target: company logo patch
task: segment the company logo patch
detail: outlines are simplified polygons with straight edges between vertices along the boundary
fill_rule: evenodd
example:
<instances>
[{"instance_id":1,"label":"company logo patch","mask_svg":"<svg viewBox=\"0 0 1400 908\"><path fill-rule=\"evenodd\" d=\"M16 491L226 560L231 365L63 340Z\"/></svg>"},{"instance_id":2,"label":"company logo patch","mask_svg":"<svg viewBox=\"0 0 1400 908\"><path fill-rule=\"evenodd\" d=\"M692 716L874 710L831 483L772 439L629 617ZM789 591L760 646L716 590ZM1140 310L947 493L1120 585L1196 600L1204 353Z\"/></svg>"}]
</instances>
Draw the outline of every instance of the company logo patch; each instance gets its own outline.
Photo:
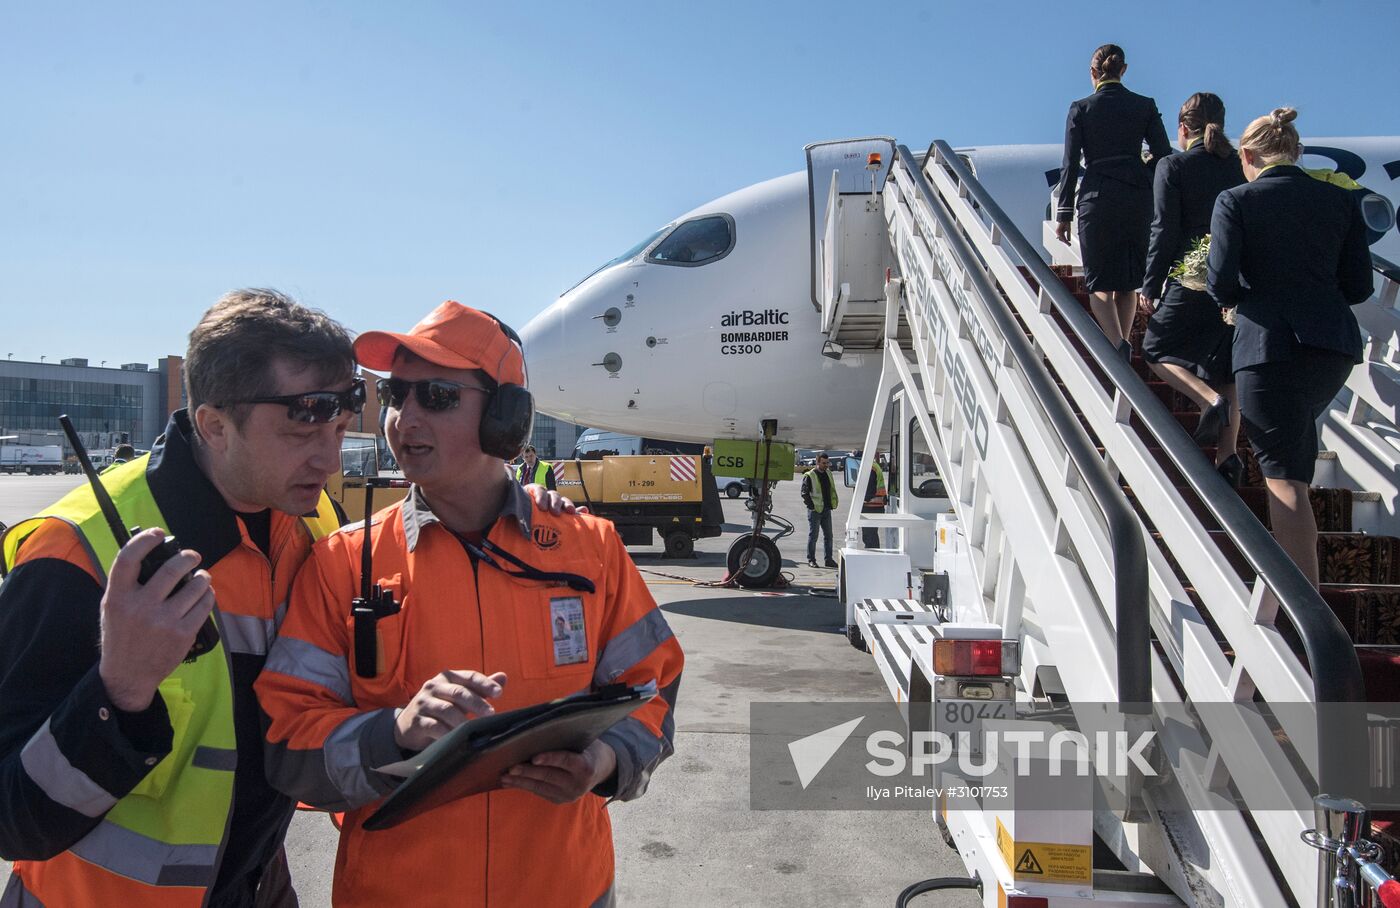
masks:
<instances>
[{"instance_id":1,"label":"company logo patch","mask_svg":"<svg viewBox=\"0 0 1400 908\"><path fill-rule=\"evenodd\" d=\"M559 539L557 531L549 527L541 526L536 526L532 532L532 537L535 543L539 548L547 550L555 548L559 545Z\"/></svg>"}]
</instances>

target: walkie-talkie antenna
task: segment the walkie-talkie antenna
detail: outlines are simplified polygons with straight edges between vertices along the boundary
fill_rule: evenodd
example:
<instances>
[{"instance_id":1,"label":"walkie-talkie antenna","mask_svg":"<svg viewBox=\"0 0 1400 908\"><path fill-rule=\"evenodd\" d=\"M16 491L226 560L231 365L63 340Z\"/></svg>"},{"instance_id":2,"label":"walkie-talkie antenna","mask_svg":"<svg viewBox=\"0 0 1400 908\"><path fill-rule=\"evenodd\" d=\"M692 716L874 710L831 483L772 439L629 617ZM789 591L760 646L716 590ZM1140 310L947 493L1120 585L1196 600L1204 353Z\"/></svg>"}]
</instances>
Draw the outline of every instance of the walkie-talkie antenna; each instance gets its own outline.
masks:
<instances>
[{"instance_id":1,"label":"walkie-talkie antenna","mask_svg":"<svg viewBox=\"0 0 1400 908\"><path fill-rule=\"evenodd\" d=\"M352 602L356 672L360 677L373 678L378 674L378 642L377 621L398 612L400 607L395 601L392 591L386 592L373 580L371 523L373 514L372 491L375 487L384 488L391 486L391 480L383 477L367 477L365 483L365 510L361 562L361 595Z\"/></svg>"},{"instance_id":2,"label":"walkie-talkie antenna","mask_svg":"<svg viewBox=\"0 0 1400 908\"><path fill-rule=\"evenodd\" d=\"M59 421L70 445L74 450L80 465L90 484L99 507L115 538L119 549L123 547L130 541L131 535L123 523L120 515L91 462L85 447L81 441L70 418L66 414L59 417Z\"/></svg>"},{"instance_id":3,"label":"walkie-talkie antenna","mask_svg":"<svg viewBox=\"0 0 1400 908\"><path fill-rule=\"evenodd\" d=\"M372 600L372 587L373 575L370 528L373 513L372 500L373 490L375 483L367 481L365 485L364 539L363 538L361 565L361 597L367 601Z\"/></svg>"}]
</instances>

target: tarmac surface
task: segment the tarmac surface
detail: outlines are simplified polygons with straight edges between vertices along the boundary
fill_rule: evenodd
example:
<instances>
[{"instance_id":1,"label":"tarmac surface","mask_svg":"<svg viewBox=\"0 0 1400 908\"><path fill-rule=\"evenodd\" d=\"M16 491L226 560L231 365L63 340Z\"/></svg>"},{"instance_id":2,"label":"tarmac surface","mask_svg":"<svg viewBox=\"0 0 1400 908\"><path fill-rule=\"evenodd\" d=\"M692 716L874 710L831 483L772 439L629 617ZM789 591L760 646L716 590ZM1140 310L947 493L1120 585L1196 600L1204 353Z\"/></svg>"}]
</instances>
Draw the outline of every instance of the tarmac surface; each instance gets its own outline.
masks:
<instances>
[{"instance_id":1,"label":"tarmac surface","mask_svg":"<svg viewBox=\"0 0 1400 908\"><path fill-rule=\"evenodd\" d=\"M798 532L778 542L792 586L781 595L698 587L680 577L706 581L723 579L728 545L750 526L744 500L723 500L727 524L723 537L698 541L694 559L668 559L659 544L630 550L683 647L687 659L676 712L676 752L654 775L648 792L635 802L612 804L619 905L648 906L891 906L904 886L930 877L967 875L960 859L942 840L931 816L922 811L751 810L749 786L749 703L757 701L883 701L888 697L871 657L850 647L842 633L843 612L834 594L835 571L805 566L806 519L795 481L776 487L774 513L795 523ZM287 837L287 851L302 906L328 906L337 834L325 816L299 812ZM0 522L12 523L47 506L80 481L78 476L35 477L0 475ZM921 895L913 905L970 906L981 904L974 893L963 891ZM843 504L834 521L838 549L852 490L839 487ZM0 861L0 889L9 876L8 865ZM427 865L421 885L431 885L431 868Z\"/></svg>"}]
</instances>

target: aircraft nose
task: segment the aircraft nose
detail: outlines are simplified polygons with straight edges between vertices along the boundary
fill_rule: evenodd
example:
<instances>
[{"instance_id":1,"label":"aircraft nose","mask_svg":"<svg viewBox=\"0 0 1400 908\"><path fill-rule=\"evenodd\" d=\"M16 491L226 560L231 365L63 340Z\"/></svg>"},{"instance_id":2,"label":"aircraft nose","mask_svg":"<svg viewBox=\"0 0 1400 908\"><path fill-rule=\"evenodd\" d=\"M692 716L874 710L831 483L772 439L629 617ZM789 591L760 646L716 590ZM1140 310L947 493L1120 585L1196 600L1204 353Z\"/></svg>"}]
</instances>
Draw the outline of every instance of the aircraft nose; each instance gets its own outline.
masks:
<instances>
[{"instance_id":1,"label":"aircraft nose","mask_svg":"<svg viewBox=\"0 0 1400 908\"><path fill-rule=\"evenodd\" d=\"M567 386L565 379L567 353L564 326L564 301L557 301L524 326L520 333L529 375L530 389L535 398L537 408L556 412L561 402L559 396Z\"/></svg>"}]
</instances>

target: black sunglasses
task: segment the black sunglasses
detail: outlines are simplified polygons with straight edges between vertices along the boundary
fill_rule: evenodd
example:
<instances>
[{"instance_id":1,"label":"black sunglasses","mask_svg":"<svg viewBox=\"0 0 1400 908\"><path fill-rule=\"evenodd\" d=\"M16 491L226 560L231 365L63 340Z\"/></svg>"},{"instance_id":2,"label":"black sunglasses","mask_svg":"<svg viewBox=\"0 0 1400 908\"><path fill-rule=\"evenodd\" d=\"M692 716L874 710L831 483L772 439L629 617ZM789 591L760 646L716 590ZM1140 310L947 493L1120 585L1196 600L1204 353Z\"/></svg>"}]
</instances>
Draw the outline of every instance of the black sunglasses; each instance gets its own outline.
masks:
<instances>
[{"instance_id":1,"label":"black sunglasses","mask_svg":"<svg viewBox=\"0 0 1400 908\"><path fill-rule=\"evenodd\" d=\"M361 378L356 378L349 389L344 391L316 391L290 395L257 398L216 405L222 408L242 404L278 404L287 406L287 417L292 421L311 424L332 422L345 411L355 414L361 413L367 400L366 382Z\"/></svg>"},{"instance_id":2,"label":"black sunglasses","mask_svg":"<svg viewBox=\"0 0 1400 908\"><path fill-rule=\"evenodd\" d=\"M381 406L401 410L411 390L418 404L427 411L438 412L454 409L459 405L461 392L465 389L489 393L487 388L439 379L412 381L395 378L380 378L376 384L378 399Z\"/></svg>"}]
</instances>

